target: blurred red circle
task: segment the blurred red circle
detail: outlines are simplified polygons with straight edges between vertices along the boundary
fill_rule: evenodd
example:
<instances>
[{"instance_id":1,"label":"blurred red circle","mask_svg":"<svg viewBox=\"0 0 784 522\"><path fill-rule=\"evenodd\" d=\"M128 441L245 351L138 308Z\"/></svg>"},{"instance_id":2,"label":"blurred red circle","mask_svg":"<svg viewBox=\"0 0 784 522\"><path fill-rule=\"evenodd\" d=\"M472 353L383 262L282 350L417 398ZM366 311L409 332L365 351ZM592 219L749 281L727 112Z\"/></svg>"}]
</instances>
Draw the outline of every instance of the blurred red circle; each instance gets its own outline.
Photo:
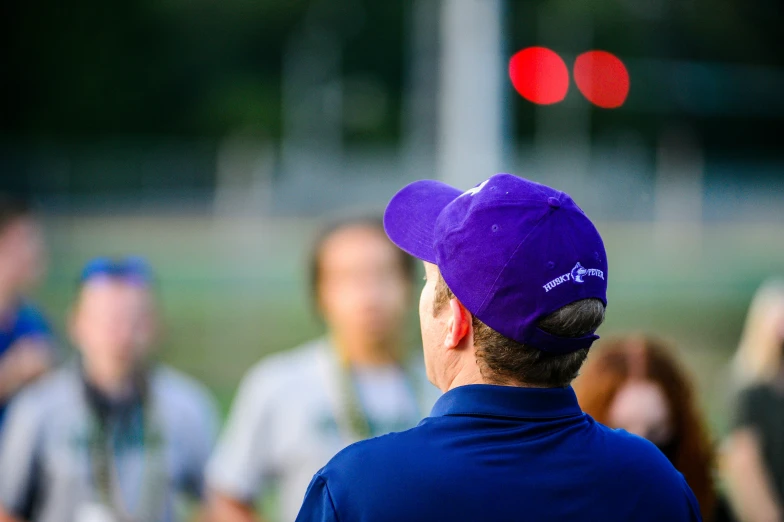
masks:
<instances>
[{"instance_id":1,"label":"blurred red circle","mask_svg":"<svg viewBox=\"0 0 784 522\"><path fill-rule=\"evenodd\" d=\"M616 108L622 106L628 96L630 85L630 80L628 72L622 61L614 55L605 51L589 51L578 56L574 65L574 80L580 92L592 103L602 108Z\"/></svg>"},{"instance_id":2,"label":"blurred red circle","mask_svg":"<svg viewBox=\"0 0 784 522\"><path fill-rule=\"evenodd\" d=\"M569 83L569 75L567 67L562 58L552 50L542 47L530 47L516 53L510 60L509 67L509 73L513 86L522 97L534 103L543 105L556 103L562 101L567 94Z\"/></svg>"}]
</instances>

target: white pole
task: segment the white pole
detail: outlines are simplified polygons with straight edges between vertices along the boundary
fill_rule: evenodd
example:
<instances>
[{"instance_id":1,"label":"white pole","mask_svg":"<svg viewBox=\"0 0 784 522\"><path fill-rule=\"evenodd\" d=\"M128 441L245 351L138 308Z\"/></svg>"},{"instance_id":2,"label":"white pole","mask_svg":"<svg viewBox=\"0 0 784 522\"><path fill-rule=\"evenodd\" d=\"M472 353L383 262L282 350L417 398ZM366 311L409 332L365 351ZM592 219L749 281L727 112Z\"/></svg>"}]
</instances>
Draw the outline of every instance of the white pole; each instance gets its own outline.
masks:
<instances>
[{"instance_id":1,"label":"white pole","mask_svg":"<svg viewBox=\"0 0 784 522\"><path fill-rule=\"evenodd\" d=\"M442 0L441 16L440 89L437 164L438 178L465 190L473 186L500 170L502 165L503 139L502 112L503 103L504 57L502 53L501 0Z\"/></svg>"}]
</instances>

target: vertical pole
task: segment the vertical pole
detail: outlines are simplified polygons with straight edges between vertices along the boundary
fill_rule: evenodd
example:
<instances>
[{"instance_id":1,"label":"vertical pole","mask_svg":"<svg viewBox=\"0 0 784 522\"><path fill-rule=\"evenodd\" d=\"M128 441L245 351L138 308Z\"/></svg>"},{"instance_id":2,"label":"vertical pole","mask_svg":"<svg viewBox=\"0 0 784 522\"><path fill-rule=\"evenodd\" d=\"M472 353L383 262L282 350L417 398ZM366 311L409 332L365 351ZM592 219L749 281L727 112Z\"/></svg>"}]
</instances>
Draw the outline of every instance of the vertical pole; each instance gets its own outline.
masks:
<instances>
[{"instance_id":1,"label":"vertical pole","mask_svg":"<svg viewBox=\"0 0 784 522\"><path fill-rule=\"evenodd\" d=\"M437 163L438 175L441 180L461 188L469 188L500 170L502 163L503 141L503 127L502 122L504 63L502 52L501 0L442 0L441 11L440 91Z\"/></svg>"}]
</instances>

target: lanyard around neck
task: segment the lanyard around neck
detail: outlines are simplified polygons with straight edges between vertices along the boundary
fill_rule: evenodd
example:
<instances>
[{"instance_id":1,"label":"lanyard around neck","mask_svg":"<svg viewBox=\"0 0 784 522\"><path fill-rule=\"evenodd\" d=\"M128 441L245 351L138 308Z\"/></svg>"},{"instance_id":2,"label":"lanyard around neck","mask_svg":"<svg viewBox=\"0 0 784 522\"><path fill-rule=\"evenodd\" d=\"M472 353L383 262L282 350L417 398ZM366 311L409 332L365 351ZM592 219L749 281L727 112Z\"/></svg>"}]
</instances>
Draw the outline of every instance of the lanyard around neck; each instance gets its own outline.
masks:
<instances>
[{"instance_id":1,"label":"lanyard around neck","mask_svg":"<svg viewBox=\"0 0 784 522\"><path fill-rule=\"evenodd\" d=\"M339 364L339 378L340 394L349 430L356 440L363 440L383 434L373 432L369 416L360 399L356 384L353 378L351 365L347 363ZM400 369L415 406L414 411L420 411L420 387L416 385L416 376L403 365L399 365Z\"/></svg>"},{"instance_id":2,"label":"lanyard around neck","mask_svg":"<svg viewBox=\"0 0 784 522\"><path fill-rule=\"evenodd\" d=\"M145 384L139 402L142 412L142 433L143 475L140 482L142 491L134 516L124 500L120 486L111 426L113 415L98 412L93 401L88 400L90 419L90 433L88 438L89 456L93 481L101 503L108 508L119 521L126 522L160 520L165 505L168 480L165 471L163 445L164 441L160 426L152 400Z\"/></svg>"}]
</instances>

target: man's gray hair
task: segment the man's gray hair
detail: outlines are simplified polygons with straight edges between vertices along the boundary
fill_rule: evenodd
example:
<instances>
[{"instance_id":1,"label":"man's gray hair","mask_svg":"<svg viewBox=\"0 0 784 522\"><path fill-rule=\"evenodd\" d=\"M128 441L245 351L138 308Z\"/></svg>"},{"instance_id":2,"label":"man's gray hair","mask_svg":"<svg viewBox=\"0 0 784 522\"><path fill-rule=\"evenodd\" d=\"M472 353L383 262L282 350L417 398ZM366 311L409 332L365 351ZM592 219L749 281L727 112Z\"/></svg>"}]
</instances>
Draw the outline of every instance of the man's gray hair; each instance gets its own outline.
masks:
<instances>
[{"instance_id":1,"label":"man's gray hair","mask_svg":"<svg viewBox=\"0 0 784 522\"><path fill-rule=\"evenodd\" d=\"M542 319L537 323L538 327L551 334L569 338L583 336L597 329L604 322L605 312L605 306L599 299L585 299L568 304Z\"/></svg>"}]
</instances>

